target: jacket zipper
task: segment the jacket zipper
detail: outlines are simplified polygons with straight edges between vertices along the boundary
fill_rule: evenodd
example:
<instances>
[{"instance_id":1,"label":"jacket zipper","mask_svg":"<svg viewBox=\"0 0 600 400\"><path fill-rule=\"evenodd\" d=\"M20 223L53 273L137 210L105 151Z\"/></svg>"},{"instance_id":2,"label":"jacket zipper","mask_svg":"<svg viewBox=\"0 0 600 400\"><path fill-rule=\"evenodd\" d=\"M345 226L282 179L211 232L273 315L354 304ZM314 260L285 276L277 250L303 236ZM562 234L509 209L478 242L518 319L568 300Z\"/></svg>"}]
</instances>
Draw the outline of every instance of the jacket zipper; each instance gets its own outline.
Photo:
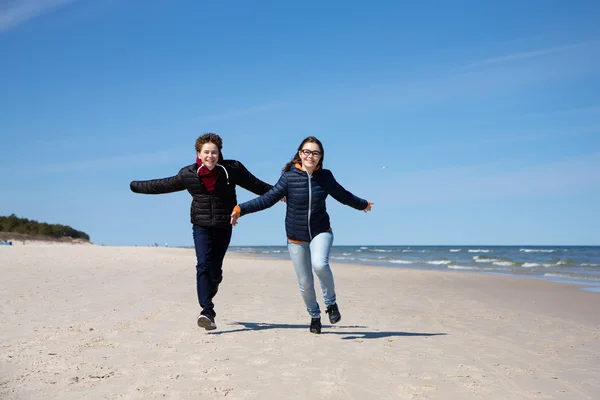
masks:
<instances>
[{"instance_id":1,"label":"jacket zipper","mask_svg":"<svg viewBox=\"0 0 600 400\"><path fill-rule=\"evenodd\" d=\"M312 241L312 235L310 223L311 219L312 198L312 188L311 183L312 175L308 173L308 171L307 170L308 180L309 197L308 212L308 231L310 240Z\"/></svg>"}]
</instances>

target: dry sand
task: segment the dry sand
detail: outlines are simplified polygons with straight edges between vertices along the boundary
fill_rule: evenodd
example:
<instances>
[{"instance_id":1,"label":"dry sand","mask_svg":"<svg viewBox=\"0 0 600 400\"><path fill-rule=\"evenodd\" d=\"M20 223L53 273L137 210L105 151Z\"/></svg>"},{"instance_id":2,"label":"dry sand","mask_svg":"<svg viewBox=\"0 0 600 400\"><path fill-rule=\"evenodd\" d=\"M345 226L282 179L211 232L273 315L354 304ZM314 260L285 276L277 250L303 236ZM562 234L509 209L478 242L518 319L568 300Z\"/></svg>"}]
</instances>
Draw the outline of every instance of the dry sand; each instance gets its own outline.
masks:
<instances>
[{"instance_id":1,"label":"dry sand","mask_svg":"<svg viewBox=\"0 0 600 400\"><path fill-rule=\"evenodd\" d=\"M266 399L566 399L571 400L600 399L600 293L584 292L571 285L529 279L456 272L425 271L333 264L342 321L333 328L326 322L321 336L308 333L309 318L304 308L290 262L240 257L230 253L224 262L225 280L216 298L218 330L209 333L196 327L195 260L193 249L176 249L33 244L0 248L0 399Z\"/></svg>"}]
</instances>

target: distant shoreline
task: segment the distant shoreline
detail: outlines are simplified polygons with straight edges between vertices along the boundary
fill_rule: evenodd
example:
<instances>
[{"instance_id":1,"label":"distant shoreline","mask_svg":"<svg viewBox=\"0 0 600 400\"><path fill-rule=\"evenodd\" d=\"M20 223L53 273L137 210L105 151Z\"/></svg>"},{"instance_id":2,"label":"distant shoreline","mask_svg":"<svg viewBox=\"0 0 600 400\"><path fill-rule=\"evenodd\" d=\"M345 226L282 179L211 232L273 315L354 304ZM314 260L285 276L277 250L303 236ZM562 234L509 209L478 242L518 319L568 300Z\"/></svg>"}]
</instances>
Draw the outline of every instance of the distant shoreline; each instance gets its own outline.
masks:
<instances>
[{"instance_id":1,"label":"distant shoreline","mask_svg":"<svg viewBox=\"0 0 600 400\"><path fill-rule=\"evenodd\" d=\"M80 238L76 239L69 237L58 238L46 236L36 235L31 235L23 234L12 232L0 232L0 241L27 242L59 243L82 244L94 244L89 241Z\"/></svg>"}]
</instances>

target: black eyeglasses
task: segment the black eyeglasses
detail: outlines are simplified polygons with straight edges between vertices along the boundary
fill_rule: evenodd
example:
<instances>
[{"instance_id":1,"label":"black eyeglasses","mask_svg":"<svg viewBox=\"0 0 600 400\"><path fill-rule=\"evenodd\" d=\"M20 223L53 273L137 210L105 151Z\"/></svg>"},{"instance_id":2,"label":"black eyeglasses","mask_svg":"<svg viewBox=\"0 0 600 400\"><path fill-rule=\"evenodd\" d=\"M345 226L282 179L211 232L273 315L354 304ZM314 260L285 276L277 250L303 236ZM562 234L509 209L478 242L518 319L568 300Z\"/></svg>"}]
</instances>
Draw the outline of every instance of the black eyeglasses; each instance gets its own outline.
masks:
<instances>
[{"instance_id":1,"label":"black eyeglasses","mask_svg":"<svg viewBox=\"0 0 600 400\"><path fill-rule=\"evenodd\" d=\"M302 149L301 151L303 155L308 157L308 156L312 155L314 157L319 157L321 156L321 152L319 151L313 151L306 149Z\"/></svg>"}]
</instances>

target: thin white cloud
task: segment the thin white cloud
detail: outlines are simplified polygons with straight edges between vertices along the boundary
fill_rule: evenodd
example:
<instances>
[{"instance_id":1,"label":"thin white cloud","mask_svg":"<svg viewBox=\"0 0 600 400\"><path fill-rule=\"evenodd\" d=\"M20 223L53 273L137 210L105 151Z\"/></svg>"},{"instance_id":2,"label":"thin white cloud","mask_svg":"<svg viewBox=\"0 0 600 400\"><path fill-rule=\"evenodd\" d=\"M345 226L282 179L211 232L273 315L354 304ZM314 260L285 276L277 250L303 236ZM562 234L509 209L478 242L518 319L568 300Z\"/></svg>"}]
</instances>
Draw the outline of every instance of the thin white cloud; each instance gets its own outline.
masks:
<instances>
[{"instance_id":1,"label":"thin white cloud","mask_svg":"<svg viewBox=\"0 0 600 400\"><path fill-rule=\"evenodd\" d=\"M268 104L256 106L240 109L231 110L223 113L212 115L200 117L201 120L206 121L211 121L231 119L243 116L251 115L276 109L284 107L286 103L278 102Z\"/></svg>"},{"instance_id":2,"label":"thin white cloud","mask_svg":"<svg viewBox=\"0 0 600 400\"><path fill-rule=\"evenodd\" d=\"M516 60L520 60L534 58L546 55L569 50L580 47L586 44L585 42L573 44L525 52L520 52L498 57L492 57L469 64L464 67L468 68L481 66L493 64L497 64Z\"/></svg>"},{"instance_id":3,"label":"thin white cloud","mask_svg":"<svg viewBox=\"0 0 600 400\"><path fill-rule=\"evenodd\" d=\"M6 31L17 26L26 21L46 13L58 7L74 2L75 0L8 0L0 3L0 32Z\"/></svg>"}]
</instances>

